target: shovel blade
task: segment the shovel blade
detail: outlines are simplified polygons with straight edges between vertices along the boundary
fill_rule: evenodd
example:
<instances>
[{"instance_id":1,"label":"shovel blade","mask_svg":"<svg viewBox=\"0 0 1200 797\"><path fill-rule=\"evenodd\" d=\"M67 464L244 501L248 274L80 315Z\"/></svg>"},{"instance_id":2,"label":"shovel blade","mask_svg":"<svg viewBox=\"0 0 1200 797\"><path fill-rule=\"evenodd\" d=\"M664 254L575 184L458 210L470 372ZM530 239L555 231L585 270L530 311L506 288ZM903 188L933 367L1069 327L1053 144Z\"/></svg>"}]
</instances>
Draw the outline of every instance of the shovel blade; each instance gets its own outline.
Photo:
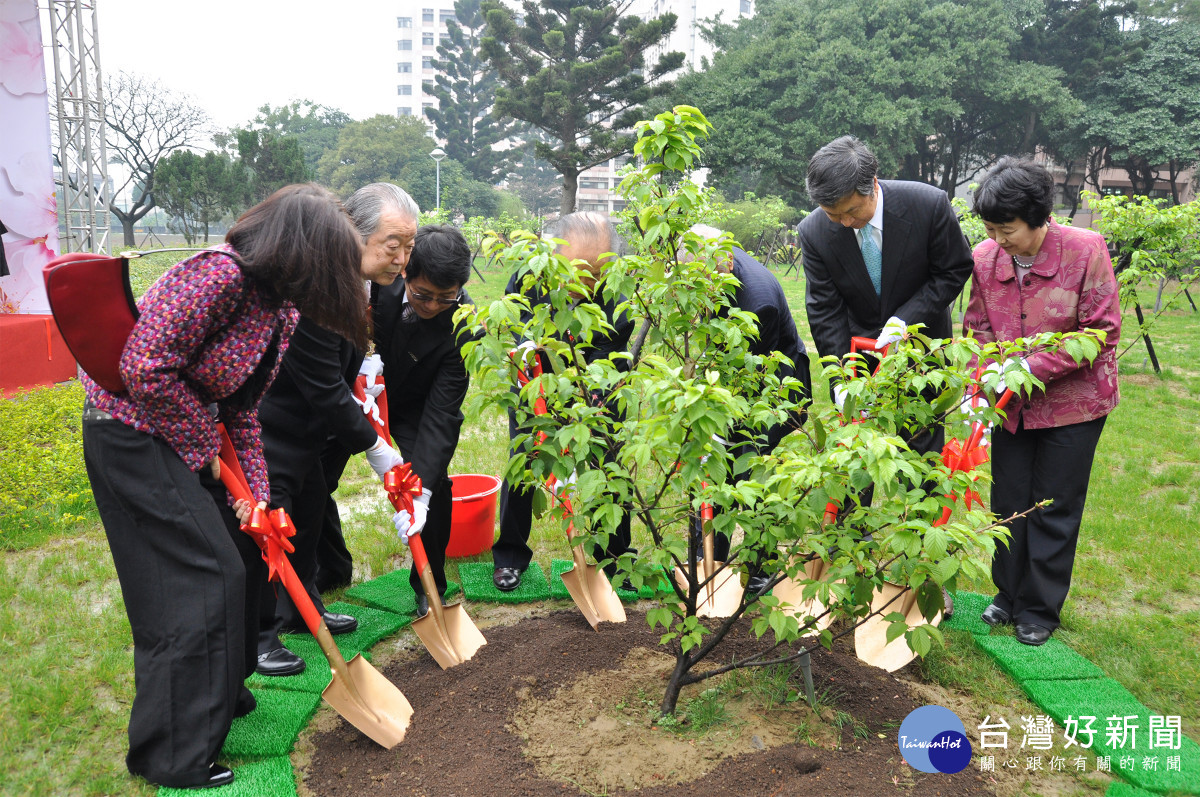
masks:
<instances>
[{"instance_id":1,"label":"shovel blade","mask_svg":"<svg viewBox=\"0 0 1200 797\"><path fill-rule=\"evenodd\" d=\"M722 568L724 563L715 560L710 571L702 562L697 564L697 578L701 583L697 604L696 616L720 618L729 617L736 613L742 602L744 591L736 571L728 567ZM675 577L677 583L685 592L688 588L688 574L680 568L676 568ZM709 579L713 573L717 573L716 578Z\"/></svg>"},{"instance_id":2,"label":"shovel blade","mask_svg":"<svg viewBox=\"0 0 1200 797\"><path fill-rule=\"evenodd\" d=\"M482 645L486 644L486 640L470 618L460 603L441 607L441 615L444 623L444 627L438 623L435 613L432 609L425 615L412 623L412 628L438 664L445 670L469 660Z\"/></svg>"},{"instance_id":3,"label":"shovel blade","mask_svg":"<svg viewBox=\"0 0 1200 797\"><path fill-rule=\"evenodd\" d=\"M826 611L828 607L815 595L809 599L803 598L804 582L818 581L823 580L829 564L818 558L805 562L803 575L781 581L773 590L773 595L786 605L782 609L793 616L802 624L807 616L817 618L808 631L808 635L818 634L832 624L832 618Z\"/></svg>"},{"instance_id":4,"label":"shovel blade","mask_svg":"<svg viewBox=\"0 0 1200 797\"><path fill-rule=\"evenodd\" d=\"M909 629L927 623L917 604L914 594L908 587L886 582L873 594L871 608L872 616L855 629L855 649L857 657L865 663L893 673L910 662L917 656L902 635L889 643L886 636L889 623L882 617L897 611L903 613ZM936 625L940 623L942 616L940 611L931 624Z\"/></svg>"},{"instance_id":5,"label":"shovel blade","mask_svg":"<svg viewBox=\"0 0 1200 797\"><path fill-rule=\"evenodd\" d=\"M626 622L626 615L619 597L610 583L599 568L593 565L577 566L563 573L562 578L564 584L575 603L594 630L600 622Z\"/></svg>"},{"instance_id":6,"label":"shovel blade","mask_svg":"<svg viewBox=\"0 0 1200 797\"><path fill-rule=\"evenodd\" d=\"M390 749L403 740L414 710L400 690L360 655L356 655L347 664L346 673L333 670L333 678L322 694L323 699L353 726L386 749ZM355 699L356 694L362 699Z\"/></svg>"}]
</instances>

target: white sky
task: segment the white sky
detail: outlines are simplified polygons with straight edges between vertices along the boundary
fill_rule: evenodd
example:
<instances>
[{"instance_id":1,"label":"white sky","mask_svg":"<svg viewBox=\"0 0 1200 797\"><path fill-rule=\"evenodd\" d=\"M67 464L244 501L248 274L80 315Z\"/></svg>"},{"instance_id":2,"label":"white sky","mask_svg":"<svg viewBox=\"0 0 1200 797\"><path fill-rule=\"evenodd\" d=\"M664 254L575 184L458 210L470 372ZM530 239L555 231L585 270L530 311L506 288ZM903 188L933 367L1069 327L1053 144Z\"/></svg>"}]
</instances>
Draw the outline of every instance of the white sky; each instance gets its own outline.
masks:
<instances>
[{"instance_id":1,"label":"white sky","mask_svg":"<svg viewBox=\"0 0 1200 797\"><path fill-rule=\"evenodd\" d=\"M379 113L396 113L396 5L382 0L343 0L337 3L306 0L205 0L196 3L173 0L96 0L101 68L107 76L121 69L158 79L167 89L192 96L222 130L249 122L263 103L278 107L294 99L307 99L345 111L357 120Z\"/></svg>"}]
</instances>

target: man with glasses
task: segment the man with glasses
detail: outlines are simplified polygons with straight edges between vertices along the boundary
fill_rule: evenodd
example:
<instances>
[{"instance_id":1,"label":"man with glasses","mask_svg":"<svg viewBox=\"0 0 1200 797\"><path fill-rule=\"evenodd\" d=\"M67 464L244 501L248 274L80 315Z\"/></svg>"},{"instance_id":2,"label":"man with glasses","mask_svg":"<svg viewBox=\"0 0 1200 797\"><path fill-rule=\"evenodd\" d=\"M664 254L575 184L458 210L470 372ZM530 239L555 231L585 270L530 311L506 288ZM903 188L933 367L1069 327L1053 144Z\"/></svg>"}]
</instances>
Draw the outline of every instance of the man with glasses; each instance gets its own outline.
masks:
<instances>
[{"instance_id":1,"label":"man with glasses","mask_svg":"<svg viewBox=\"0 0 1200 797\"><path fill-rule=\"evenodd\" d=\"M452 491L447 469L455 452L464 418L460 409L468 388L468 376L461 353L460 327L453 322L455 308L471 301L462 288L469 278L472 256L469 244L459 231L450 225L430 225L418 229L412 254L399 279L389 285L379 286L374 299L374 340L382 360L391 434L404 458L421 479L424 491L415 501L413 530L420 532L439 592L444 597L446 586L444 563L451 527ZM428 611L428 603L415 567L409 580L418 597L418 617ZM426 516L423 529L419 528L422 513Z\"/></svg>"}]
</instances>

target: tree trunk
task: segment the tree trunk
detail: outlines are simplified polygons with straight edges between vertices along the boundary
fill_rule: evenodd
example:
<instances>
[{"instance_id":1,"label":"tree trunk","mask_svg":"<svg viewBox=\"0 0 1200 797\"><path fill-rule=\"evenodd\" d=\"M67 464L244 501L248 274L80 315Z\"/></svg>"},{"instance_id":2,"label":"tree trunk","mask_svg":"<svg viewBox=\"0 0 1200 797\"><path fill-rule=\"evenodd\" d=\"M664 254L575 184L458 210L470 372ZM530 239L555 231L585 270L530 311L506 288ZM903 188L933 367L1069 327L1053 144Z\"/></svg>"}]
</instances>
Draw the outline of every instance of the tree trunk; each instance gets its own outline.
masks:
<instances>
[{"instance_id":1,"label":"tree trunk","mask_svg":"<svg viewBox=\"0 0 1200 797\"><path fill-rule=\"evenodd\" d=\"M134 231L134 227L136 220L131 216L124 216L119 218L122 224L124 245L131 248L136 247L136 241Z\"/></svg>"},{"instance_id":2,"label":"tree trunk","mask_svg":"<svg viewBox=\"0 0 1200 797\"><path fill-rule=\"evenodd\" d=\"M560 215L566 215L575 211L579 170L572 168L561 172L563 177L563 185L560 206Z\"/></svg>"},{"instance_id":3,"label":"tree trunk","mask_svg":"<svg viewBox=\"0 0 1200 797\"><path fill-rule=\"evenodd\" d=\"M673 715L677 708L678 701L683 685L682 680L690 668L687 655L681 651L677 656L675 666L667 683L660 709L660 714L664 716Z\"/></svg>"}]
</instances>

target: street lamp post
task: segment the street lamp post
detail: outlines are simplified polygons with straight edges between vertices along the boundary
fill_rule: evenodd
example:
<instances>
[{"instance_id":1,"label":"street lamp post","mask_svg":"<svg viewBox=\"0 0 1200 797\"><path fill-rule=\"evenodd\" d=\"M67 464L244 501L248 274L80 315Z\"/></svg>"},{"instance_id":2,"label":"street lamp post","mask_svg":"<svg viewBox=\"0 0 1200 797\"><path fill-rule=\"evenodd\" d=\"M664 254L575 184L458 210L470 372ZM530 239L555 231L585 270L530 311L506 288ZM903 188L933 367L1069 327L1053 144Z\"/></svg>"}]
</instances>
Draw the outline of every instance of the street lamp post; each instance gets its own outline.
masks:
<instances>
[{"instance_id":1,"label":"street lamp post","mask_svg":"<svg viewBox=\"0 0 1200 797\"><path fill-rule=\"evenodd\" d=\"M430 154L430 157L434 159L436 164L436 208L440 209L440 161L445 158L446 154L440 147L436 147Z\"/></svg>"}]
</instances>

